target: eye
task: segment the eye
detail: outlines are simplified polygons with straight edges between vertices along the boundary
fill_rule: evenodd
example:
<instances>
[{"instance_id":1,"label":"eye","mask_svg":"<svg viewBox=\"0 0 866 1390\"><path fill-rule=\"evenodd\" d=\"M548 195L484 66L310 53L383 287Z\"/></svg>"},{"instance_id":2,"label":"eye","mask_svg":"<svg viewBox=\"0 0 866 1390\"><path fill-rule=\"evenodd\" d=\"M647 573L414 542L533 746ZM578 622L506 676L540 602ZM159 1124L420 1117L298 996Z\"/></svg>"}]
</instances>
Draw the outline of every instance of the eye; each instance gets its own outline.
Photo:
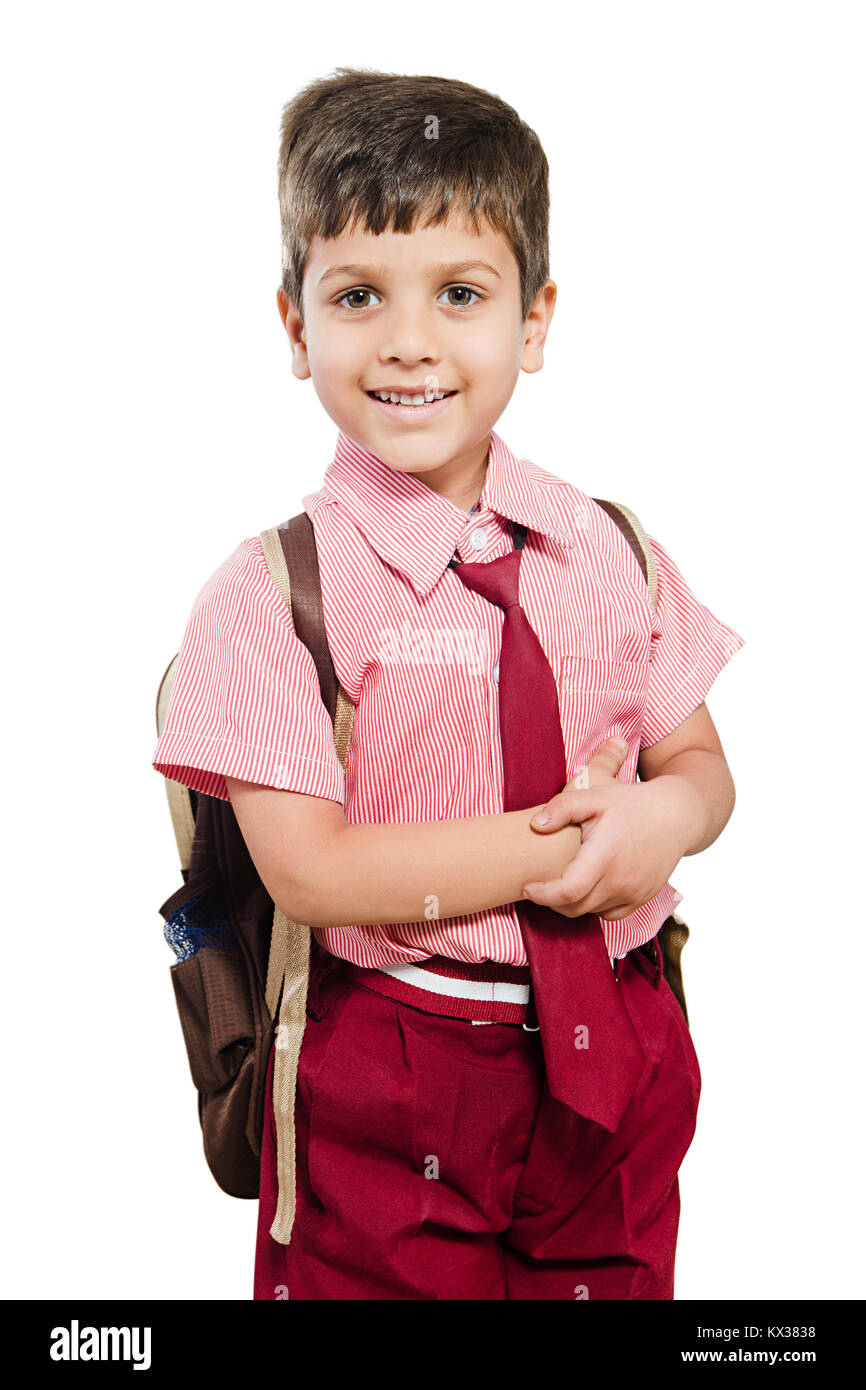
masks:
<instances>
[{"instance_id":1,"label":"eye","mask_svg":"<svg viewBox=\"0 0 866 1390\"><path fill-rule=\"evenodd\" d=\"M371 296L378 298L372 291L362 288L353 288L342 295L335 303L342 304L344 301L357 296ZM371 307L367 304L356 304L345 304L350 310Z\"/></svg>"},{"instance_id":2,"label":"eye","mask_svg":"<svg viewBox=\"0 0 866 1390\"><path fill-rule=\"evenodd\" d=\"M480 301L482 297L479 293L464 285L456 285L448 288L442 293L448 295L455 294L474 295L476 300ZM452 302L448 307L463 308L473 307L471 303L464 301L460 303Z\"/></svg>"},{"instance_id":3,"label":"eye","mask_svg":"<svg viewBox=\"0 0 866 1390\"><path fill-rule=\"evenodd\" d=\"M360 311L371 306L370 299L380 302L378 296L371 290L361 287L356 287L342 294L335 303L344 306L351 311ZM443 295L471 296L473 298L455 302L451 300L449 307L461 309L474 307L474 302L482 300L483 296L469 287L461 285L455 285L443 291ZM359 302L366 297L368 302Z\"/></svg>"}]
</instances>

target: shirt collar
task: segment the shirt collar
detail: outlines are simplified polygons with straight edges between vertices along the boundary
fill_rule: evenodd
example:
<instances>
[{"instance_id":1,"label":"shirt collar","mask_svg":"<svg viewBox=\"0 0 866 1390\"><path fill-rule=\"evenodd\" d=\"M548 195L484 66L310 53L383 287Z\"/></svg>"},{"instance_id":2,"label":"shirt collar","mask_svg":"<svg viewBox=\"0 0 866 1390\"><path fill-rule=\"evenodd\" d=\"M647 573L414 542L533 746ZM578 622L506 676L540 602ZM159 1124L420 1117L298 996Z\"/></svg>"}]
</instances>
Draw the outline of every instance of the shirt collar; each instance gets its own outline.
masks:
<instances>
[{"instance_id":1,"label":"shirt collar","mask_svg":"<svg viewBox=\"0 0 866 1390\"><path fill-rule=\"evenodd\" d=\"M420 597L426 596L441 578L470 519L467 513L409 474L398 473L341 431L338 436L334 458L325 473L323 492L345 510L381 559L407 576ZM526 461L519 461L496 432L491 431L487 470L480 498L481 508L541 533L567 548L576 543L568 533L566 517L548 496L550 483L563 487L563 482ZM583 508L570 508L568 520L583 524Z\"/></svg>"}]
</instances>

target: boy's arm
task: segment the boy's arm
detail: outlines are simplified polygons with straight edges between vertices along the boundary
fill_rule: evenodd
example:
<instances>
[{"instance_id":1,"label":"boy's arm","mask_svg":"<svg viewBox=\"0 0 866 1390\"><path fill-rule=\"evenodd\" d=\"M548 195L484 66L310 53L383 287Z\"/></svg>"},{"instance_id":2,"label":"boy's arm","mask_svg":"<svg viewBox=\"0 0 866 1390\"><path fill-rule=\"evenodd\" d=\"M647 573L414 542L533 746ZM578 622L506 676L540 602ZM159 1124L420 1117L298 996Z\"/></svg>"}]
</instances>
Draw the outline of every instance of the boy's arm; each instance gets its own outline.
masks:
<instances>
[{"instance_id":1,"label":"boy's arm","mask_svg":"<svg viewBox=\"0 0 866 1390\"><path fill-rule=\"evenodd\" d=\"M719 737L706 705L702 703L681 725L665 738L643 749L638 757L638 771L642 782L655 781L657 788L669 791L672 813L682 827L682 856L694 855L712 844L727 824L735 805L735 788Z\"/></svg>"},{"instance_id":2,"label":"boy's arm","mask_svg":"<svg viewBox=\"0 0 866 1390\"><path fill-rule=\"evenodd\" d=\"M403 922L468 915L522 898L522 883L533 876L558 877L576 854L581 838L580 826L568 824L555 836L540 836L529 825L539 806L503 814L407 824L348 824L340 803L227 778L228 791L238 822L257 869L272 898L289 918L313 927ZM590 763L590 785L612 782L624 757L609 740Z\"/></svg>"},{"instance_id":3,"label":"boy's arm","mask_svg":"<svg viewBox=\"0 0 866 1390\"><path fill-rule=\"evenodd\" d=\"M584 846L563 875L553 880L526 881L520 894L570 917L592 912L615 921L634 912L663 888L680 858L708 847L722 831L734 808L734 785L711 717L703 702L670 735L643 749L637 762L642 781L635 784L618 783L589 790L565 789L545 804L546 824L538 829L557 832L570 821L583 825Z\"/></svg>"}]
</instances>

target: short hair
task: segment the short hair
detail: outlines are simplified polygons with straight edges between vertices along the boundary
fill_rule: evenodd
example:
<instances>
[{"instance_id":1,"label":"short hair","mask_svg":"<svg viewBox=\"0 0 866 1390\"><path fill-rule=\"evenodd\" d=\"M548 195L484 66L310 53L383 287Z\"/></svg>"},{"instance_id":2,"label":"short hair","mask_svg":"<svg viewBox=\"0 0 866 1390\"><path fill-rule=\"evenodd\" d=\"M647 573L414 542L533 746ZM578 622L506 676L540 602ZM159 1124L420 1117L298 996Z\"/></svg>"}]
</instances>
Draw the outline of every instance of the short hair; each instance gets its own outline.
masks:
<instances>
[{"instance_id":1,"label":"short hair","mask_svg":"<svg viewBox=\"0 0 866 1390\"><path fill-rule=\"evenodd\" d=\"M408 234L418 225L437 225L461 210L478 232L483 219L507 238L519 267L522 319L549 274L549 208L548 163L537 134L498 96L459 80L341 67L328 77L310 82L284 106L281 119L278 176L282 247L282 288L303 317L302 288L310 244L315 235L331 239L355 222L374 235L390 229Z\"/></svg>"}]
</instances>

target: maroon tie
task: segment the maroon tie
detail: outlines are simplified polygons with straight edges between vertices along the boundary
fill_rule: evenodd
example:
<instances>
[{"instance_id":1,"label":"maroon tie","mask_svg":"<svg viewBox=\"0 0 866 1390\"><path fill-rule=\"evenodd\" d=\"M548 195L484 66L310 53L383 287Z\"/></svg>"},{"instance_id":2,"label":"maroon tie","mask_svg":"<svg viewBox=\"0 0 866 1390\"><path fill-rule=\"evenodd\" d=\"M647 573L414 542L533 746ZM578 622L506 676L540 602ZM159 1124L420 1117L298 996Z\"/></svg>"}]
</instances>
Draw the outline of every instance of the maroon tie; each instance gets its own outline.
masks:
<instances>
[{"instance_id":1,"label":"maroon tie","mask_svg":"<svg viewBox=\"0 0 866 1390\"><path fill-rule=\"evenodd\" d=\"M622 1118L643 1067L644 1053L619 991L607 951L600 919L595 913L572 918L526 899L517 908L527 955L549 1089L553 1097L612 1133ZM556 681L543 650L518 600L518 577L526 527L515 523L515 550L489 563L461 563L456 556L448 563L467 587L504 610L498 684L505 812L525 809L548 800L562 789L567 775Z\"/></svg>"}]
</instances>

